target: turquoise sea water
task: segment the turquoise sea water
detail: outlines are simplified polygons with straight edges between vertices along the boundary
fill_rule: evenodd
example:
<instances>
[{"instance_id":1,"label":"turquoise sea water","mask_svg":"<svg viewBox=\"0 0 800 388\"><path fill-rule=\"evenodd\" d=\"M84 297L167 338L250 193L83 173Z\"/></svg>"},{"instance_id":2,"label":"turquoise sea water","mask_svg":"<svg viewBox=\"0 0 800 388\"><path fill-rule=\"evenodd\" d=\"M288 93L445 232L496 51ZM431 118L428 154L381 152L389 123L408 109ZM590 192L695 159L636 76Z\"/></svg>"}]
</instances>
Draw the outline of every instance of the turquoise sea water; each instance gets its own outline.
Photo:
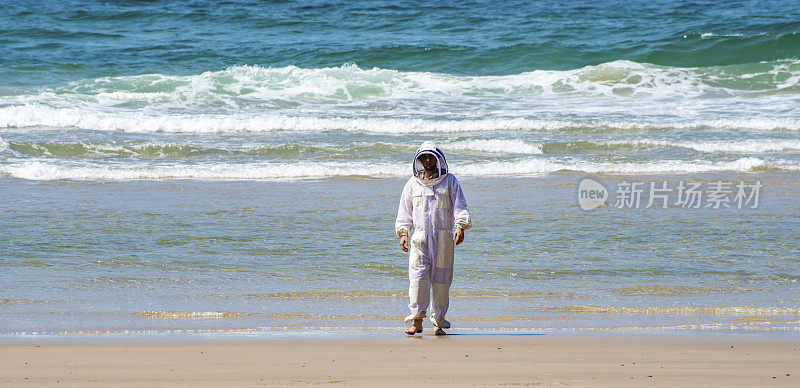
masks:
<instances>
[{"instance_id":1,"label":"turquoise sea water","mask_svg":"<svg viewBox=\"0 0 800 388\"><path fill-rule=\"evenodd\" d=\"M466 333L641 330L795 334L800 327L800 247L797 243L800 178L800 13L793 2L673 2L666 6L640 2L419 2L205 2L187 1L96 3L54 1L0 4L0 337L15 337L22 333L231 333L235 336L330 332L335 327L378 332L395 330L405 314L406 257L400 252L392 230L397 201L415 149L423 140L437 141L464 187L476 223L457 253L451 313L455 331ZM627 208L614 205L621 186L631 181L656 184L701 183L708 199L713 181L762 183L758 208L685 208L680 206ZM605 206L587 212L579 207L577 186L586 176L601 182L612 192Z\"/></svg>"}]
</instances>

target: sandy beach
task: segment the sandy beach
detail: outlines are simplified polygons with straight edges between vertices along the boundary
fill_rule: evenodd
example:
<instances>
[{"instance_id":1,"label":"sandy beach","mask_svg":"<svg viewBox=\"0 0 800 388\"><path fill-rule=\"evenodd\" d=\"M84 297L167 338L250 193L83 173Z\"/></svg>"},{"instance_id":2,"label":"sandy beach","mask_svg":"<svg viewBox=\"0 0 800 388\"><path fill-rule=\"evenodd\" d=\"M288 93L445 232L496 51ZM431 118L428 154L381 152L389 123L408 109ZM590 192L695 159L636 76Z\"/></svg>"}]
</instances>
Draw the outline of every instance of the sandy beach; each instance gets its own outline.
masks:
<instances>
[{"instance_id":1,"label":"sandy beach","mask_svg":"<svg viewBox=\"0 0 800 388\"><path fill-rule=\"evenodd\" d=\"M444 385L579 386L798 386L800 382L800 338L707 338L652 336L459 336L437 337L426 335L412 338L325 340L295 340L157 343L131 342L7 342L0 347L0 383L9 386L23 385L40 386L72 385L135 386L324 385L373 386Z\"/></svg>"}]
</instances>

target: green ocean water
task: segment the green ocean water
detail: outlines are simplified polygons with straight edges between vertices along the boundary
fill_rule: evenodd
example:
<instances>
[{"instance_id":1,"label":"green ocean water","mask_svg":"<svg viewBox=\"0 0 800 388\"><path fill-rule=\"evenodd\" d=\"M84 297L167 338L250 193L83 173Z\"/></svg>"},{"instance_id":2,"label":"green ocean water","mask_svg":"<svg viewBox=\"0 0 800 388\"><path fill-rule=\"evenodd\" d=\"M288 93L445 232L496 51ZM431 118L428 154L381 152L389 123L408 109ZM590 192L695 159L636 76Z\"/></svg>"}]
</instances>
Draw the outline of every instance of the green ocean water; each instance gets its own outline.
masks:
<instances>
[{"instance_id":1,"label":"green ocean water","mask_svg":"<svg viewBox=\"0 0 800 388\"><path fill-rule=\"evenodd\" d=\"M797 58L799 47L797 9L791 1L749 2L678 1L660 5L642 1L604 1L589 3L575 1L497 2L407 2L373 1L357 2L327 1L262 3L194 1L91 3L70 1L20 2L3 4L0 41L8 50L3 58L5 79L25 84L48 85L58 81L147 73L187 75L244 64L277 67L325 68L354 62L362 67L468 75L510 75L538 69L566 70L620 60L674 67L707 67L744 64Z\"/></svg>"}]
</instances>

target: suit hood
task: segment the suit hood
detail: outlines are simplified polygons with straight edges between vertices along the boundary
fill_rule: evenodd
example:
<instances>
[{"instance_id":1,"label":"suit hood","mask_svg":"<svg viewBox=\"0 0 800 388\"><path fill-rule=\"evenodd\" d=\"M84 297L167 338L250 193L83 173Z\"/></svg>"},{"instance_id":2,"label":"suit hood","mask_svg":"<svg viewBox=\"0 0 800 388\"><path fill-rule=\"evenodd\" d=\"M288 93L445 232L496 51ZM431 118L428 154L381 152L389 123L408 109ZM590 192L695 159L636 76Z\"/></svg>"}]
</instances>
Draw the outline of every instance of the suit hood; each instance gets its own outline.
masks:
<instances>
[{"instance_id":1,"label":"suit hood","mask_svg":"<svg viewBox=\"0 0 800 388\"><path fill-rule=\"evenodd\" d=\"M439 171L439 178L443 178L448 172L448 167L444 153L432 142L426 141L420 146L415 155L412 164L412 172L413 176L423 181L424 169L421 163L418 159L421 155L428 154L433 155L437 161L437 168Z\"/></svg>"}]
</instances>

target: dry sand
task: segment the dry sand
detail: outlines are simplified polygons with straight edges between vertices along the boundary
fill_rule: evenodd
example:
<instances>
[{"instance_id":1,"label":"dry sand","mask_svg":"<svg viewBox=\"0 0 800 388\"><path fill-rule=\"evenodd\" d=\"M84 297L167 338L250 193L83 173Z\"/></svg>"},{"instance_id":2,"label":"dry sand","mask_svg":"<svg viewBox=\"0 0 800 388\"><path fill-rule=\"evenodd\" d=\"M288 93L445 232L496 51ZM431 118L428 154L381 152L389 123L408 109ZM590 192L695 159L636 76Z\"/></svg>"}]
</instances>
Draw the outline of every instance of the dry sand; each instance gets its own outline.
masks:
<instances>
[{"instance_id":1,"label":"dry sand","mask_svg":"<svg viewBox=\"0 0 800 388\"><path fill-rule=\"evenodd\" d=\"M404 337L399 338L324 340L266 340L256 341L143 343L139 342L8 342L0 346L0 385L56 386L61 385L144 386L183 386L298 385L396 386L483 385L526 386L533 385L614 386L800 386L800 338L707 338L640 336L617 336L611 337L547 335L543 336L460 335L442 337L424 336Z\"/></svg>"}]
</instances>

